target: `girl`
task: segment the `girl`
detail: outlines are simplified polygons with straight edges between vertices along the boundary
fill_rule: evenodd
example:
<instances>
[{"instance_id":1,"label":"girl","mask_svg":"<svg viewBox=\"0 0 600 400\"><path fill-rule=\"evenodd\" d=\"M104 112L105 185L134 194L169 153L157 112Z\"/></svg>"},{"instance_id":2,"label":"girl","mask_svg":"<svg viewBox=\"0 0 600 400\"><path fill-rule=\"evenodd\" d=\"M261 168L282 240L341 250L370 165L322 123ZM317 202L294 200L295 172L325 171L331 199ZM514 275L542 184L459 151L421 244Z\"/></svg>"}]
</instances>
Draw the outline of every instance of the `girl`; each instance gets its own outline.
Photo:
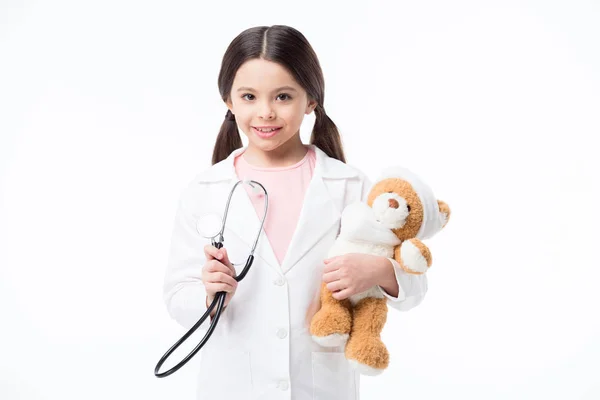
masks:
<instances>
[{"instance_id":1,"label":"girl","mask_svg":"<svg viewBox=\"0 0 600 400\"><path fill-rule=\"evenodd\" d=\"M221 97L229 109L216 140L211 167L196 176L182 192L176 216L164 286L164 298L169 314L186 329L190 329L207 309L218 291L227 291L224 309L216 329L202 352L197 394L199 399L219 398L230 399L359 400L359 376L349 367L342 348L323 348L312 340L309 330L310 320L318 308L318 292L323 281L337 299L344 299L378 284L390 307L405 311L419 304L428 289L425 275L407 275L393 259L361 254L352 254L323 260L339 232L341 211L350 203L365 200L371 183L361 171L346 164L338 129L324 110L324 80L318 59L309 43L299 31L287 26L276 25L269 27L254 27L243 32L232 41L224 55L218 81ZM264 198L248 189L232 200L226 224L224 247L218 250L197 232L197 217L210 212L222 213L231 187L239 179L254 179L263 184L269 195L269 206L263 231L256 250L253 266L239 287L233 277L240 272L260 226ZM309 145L302 144L300 128L304 116L314 111L316 118ZM248 146L242 147L240 131L248 138ZM206 322L199 330L203 334L209 326Z\"/></svg>"}]
</instances>

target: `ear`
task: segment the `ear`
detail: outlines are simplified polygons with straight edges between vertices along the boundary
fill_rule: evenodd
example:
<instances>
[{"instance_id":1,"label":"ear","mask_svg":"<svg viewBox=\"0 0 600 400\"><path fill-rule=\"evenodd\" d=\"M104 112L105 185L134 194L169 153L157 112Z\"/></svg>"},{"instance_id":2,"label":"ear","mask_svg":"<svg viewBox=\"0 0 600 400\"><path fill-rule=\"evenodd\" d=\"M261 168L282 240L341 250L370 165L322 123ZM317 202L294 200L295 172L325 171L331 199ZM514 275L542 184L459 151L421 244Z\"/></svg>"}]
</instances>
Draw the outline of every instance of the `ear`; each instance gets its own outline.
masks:
<instances>
[{"instance_id":1,"label":"ear","mask_svg":"<svg viewBox=\"0 0 600 400\"><path fill-rule=\"evenodd\" d=\"M227 99L225 102L226 105L229 110L233 113L233 107L232 103L230 99Z\"/></svg>"},{"instance_id":2,"label":"ear","mask_svg":"<svg viewBox=\"0 0 600 400\"><path fill-rule=\"evenodd\" d=\"M316 108L317 104L317 102L313 100L309 100L307 104L307 106L305 110L305 114L308 115Z\"/></svg>"},{"instance_id":3,"label":"ear","mask_svg":"<svg viewBox=\"0 0 600 400\"><path fill-rule=\"evenodd\" d=\"M448 222L451 212L449 207L444 201L438 200L437 199L441 220L442 218L442 228L444 228Z\"/></svg>"}]
</instances>

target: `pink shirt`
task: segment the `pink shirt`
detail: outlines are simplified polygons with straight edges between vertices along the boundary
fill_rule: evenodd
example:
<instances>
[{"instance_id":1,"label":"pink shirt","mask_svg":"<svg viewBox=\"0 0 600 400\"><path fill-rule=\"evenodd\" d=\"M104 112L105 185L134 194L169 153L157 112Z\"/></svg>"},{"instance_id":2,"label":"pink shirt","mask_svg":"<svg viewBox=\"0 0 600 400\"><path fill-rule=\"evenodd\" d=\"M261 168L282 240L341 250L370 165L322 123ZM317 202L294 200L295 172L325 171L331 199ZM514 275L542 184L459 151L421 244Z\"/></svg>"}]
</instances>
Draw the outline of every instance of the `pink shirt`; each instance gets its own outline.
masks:
<instances>
[{"instance_id":1,"label":"pink shirt","mask_svg":"<svg viewBox=\"0 0 600 400\"><path fill-rule=\"evenodd\" d=\"M264 231L281 266L296 227L300 214L305 194L313 175L316 159L316 155L313 149L307 146L308 151L304 158L295 164L287 167L268 168L254 166L248 163L243 156L243 152L234 159L235 172L240 180L251 179L259 182L266 188L269 198L268 208L264 226ZM248 185L244 185L250 197L259 218L263 217L264 203L261 194L254 194Z\"/></svg>"}]
</instances>

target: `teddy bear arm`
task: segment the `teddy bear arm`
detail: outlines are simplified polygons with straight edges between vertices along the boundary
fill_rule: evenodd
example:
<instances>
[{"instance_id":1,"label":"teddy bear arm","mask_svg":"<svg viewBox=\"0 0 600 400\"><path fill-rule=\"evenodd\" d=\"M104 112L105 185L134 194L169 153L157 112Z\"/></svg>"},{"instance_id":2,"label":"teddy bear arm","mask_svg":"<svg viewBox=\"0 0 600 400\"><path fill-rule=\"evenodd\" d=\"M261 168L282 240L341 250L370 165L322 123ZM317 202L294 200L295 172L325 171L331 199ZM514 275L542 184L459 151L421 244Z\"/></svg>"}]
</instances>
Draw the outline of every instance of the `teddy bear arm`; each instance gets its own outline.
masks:
<instances>
[{"instance_id":1,"label":"teddy bear arm","mask_svg":"<svg viewBox=\"0 0 600 400\"><path fill-rule=\"evenodd\" d=\"M424 274L432 264L432 256L428 247L420 240L415 238L404 241L401 245L395 247L394 254L394 258L405 272L412 274Z\"/></svg>"}]
</instances>

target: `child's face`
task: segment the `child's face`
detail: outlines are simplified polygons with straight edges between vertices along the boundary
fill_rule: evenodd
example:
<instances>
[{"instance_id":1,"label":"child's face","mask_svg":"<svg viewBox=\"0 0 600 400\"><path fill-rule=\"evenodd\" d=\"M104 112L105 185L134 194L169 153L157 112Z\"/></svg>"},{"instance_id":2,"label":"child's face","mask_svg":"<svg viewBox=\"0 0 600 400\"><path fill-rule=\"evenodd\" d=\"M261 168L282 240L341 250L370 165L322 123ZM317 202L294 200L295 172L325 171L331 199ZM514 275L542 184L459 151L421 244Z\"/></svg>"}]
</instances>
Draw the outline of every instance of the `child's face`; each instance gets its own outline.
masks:
<instances>
[{"instance_id":1,"label":"child's face","mask_svg":"<svg viewBox=\"0 0 600 400\"><path fill-rule=\"evenodd\" d=\"M305 114L310 114L316 106L316 102L308 99L306 92L280 64L260 59L253 59L244 63L238 70L235 77L227 106L235 116L237 125L248 138L251 145L265 151L274 150L292 138L299 134L299 130ZM281 128L275 133L264 133L256 132L255 127L271 126ZM283 87L287 88L278 90Z\"/></svg>"}]
</instances>

